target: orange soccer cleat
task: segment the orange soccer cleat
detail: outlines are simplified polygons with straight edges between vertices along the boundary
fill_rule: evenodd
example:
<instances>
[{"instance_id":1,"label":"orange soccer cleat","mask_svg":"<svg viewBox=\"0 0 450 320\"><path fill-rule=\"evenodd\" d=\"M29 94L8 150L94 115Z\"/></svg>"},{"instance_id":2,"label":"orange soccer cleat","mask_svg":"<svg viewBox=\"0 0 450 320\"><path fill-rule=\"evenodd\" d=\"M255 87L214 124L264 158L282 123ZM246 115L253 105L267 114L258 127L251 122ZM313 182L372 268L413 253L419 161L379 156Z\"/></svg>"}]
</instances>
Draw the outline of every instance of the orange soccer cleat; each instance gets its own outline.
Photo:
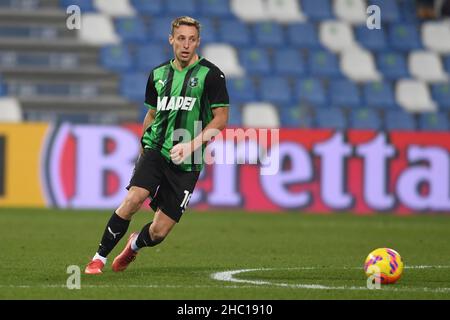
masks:
<instances>
[{"instance_id":1,"label":"orange soccer cleat","mask_svg":"<svg viewBox=\"0 0 450 320\"><path fill-rule=\"evenodd\" d=\"M131 248L131 244L134 239L140 234L136 232L130 235L128 239L127 243L124 249L114 260L112 264L112 269L115 273L116 272L124 271L132 261L134 261L136 257L138 252L132 250Z\"/></svg>"},{"instance_id":2,"label":"orange soccer cleat","mask_svg":"<svg viewBox=\"0 0 450 320\"><path fill-rule=\"evenodd\" d=\"M104 266L104 263L99 259L95 259L91 261L88 264L85 269L85 274L101 274Z\"/></svg>"}]
</instances>

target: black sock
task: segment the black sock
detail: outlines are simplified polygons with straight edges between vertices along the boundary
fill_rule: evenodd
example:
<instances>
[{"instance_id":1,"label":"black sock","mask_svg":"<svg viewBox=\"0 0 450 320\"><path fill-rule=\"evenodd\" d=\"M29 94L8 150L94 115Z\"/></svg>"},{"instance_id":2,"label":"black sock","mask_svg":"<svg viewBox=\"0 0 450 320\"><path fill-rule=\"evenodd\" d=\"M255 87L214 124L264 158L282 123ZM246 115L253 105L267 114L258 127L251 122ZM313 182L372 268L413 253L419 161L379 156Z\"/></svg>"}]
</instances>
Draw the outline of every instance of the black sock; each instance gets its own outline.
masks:
<instances>
[{"instance_id":1,"label":"black sock","mask_svg":"<svg viewBox=\"0 0 450 320\"><path fill-rule=\"evenodd\" d=\"M153 247L163 241L161 240L159 241L155 241L151 238L149 229L152 222L149 222L151 223L146 224L141 230L136 240L136 245L138 248L149 247Z\"/></svg>"},{"instance_id":2,"label":"black sock","mask_svg":"<svg viewBox=\"0 0 450 320\"><path fill-rule=\"evenodd\" d=\"M126 234L130 221L124 219L119 216L114 212L109 221L105 229L99 248L97 252L100 256L106 257L113 249L124 235Z\"/></svg>"}]
</instances>

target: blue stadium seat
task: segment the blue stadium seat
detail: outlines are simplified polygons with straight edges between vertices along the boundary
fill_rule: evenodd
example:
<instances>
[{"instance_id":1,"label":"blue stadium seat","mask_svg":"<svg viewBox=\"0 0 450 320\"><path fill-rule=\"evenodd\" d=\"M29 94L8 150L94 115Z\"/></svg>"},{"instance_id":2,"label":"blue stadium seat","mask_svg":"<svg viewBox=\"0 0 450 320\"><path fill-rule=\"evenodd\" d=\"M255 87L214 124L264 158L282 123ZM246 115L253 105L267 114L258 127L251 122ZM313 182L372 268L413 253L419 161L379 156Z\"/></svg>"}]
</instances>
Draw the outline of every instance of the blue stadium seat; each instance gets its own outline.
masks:
<instances>
[{"instance_id":1,"label":"blue stadium seat","mask_svg":"<svg viewBox=\"0 0 450 320\"><path fill-rule=\"evenodd\" d=\"M314 25L310 23L294 23L287 26L287 36L289 41L291 45L296 47L305 48L317 49L322 48Z\"/></svg>"},{"instance_id":2,"label":"blue stadium seat","mask_svg":"<svg viewBox=\"0 0 450 320\"><path fill-rule=\"evenodd\" d=\"M110 45L101 48L100 53L100 61L103 66L109 70L122 72L123 71L129 71L132 67L132 60L131 56L127 47L122 45Z\"/></svg>"},{"instance_id":3,"label":"blue stadium seat","mask_svg":"<svg viewBox=\"0 0 450 320\"><path fill-rule=\"evenodd\" d=\"M147 32L146 28L143 21L138 17L123 17L121 18L117 18L115 24L118 35L126 42L144 42L148 39Z\"/></svg>"},{"instance_id":4,"label":"blue stadium seat","mask_svg":"<svg viewBox=\"0 0 450 320\"><path fill-rule=\"evenodd\" d=\"M450 128L449 114L441 112L439 113L428 113L420 114L419 117L419 127L421 130L428 131L448 131Z\"/></svg>"},{"instance_id":5,"label":"blue stadium seat","mask_svg":"<svg viewBox=\"0 0 450 320\"><path fill-rule=\"evenodd\" d=\"M372 51L382 51L387 49L387 43L385 33L383 28L370 30L365 25L363 26L356 27L356 40L366 48Z\"/></svg>"},{"instance_id":6,"label":"blue stadium seat","mask_svg":"<svg viewBox=\"0 0 450 320\"><path fill-rule=\"evenodd\" d=\"M60 6L65 9L70 6L72 5L76 5L80 7L82 13L85 12L91 12L95 11L95 7L93 5L93 0L60 0Z\"/></svg>"},{"instance_id":7,"label":"blue stadium seat","mask_svg":"<svg viewBox=\"0 0 450 320\"><path fill-rule=\"evenodd\" d=\"M152 19L149 25L148 33L151 40L154 41L158 41L167 44L170 32L171 32L171 24L174 18L170 16L163 16L159 17L156 17Z\"/></svg>"},{"instance_id":8,"label":"blue stadium seat","mask_svg":"<svg viewBox=\"0 0 450 320\"><path fill-rule=\"evenodd\" d=\"M386 110L384 113L384 126L386 130L416 130L416 122L413 114L400 110Z\"/></svg>"},{"instance_id":9,"label":"blue stadium seat","mask_svg":"<svg viewBox=\"0 0 450 320\"><path fill-rule=\"evenodd\" d=\"M240 55L240 60L241 64L245 69L248 72L252 74L269 74L272 70L269 58L268 53L265 49L255 47L251 49L245 49L241 50Z\"/></svg>"},{"instance_id":10,"label":"blue stadium seat","mask_svg":"<svg viewBox=\"0 0 450 320\"><path fill-rule=\"evenodd\" d=\"M382 23L395 23L400 21L400 11L398 6L397 1L375 0L370 0L368 5L376 5L380 7L381 15L381 19Z\"/></svg>"},{"instance_id":11,"label":"blue stadium seat","mask_svg":"<svg viewBox=\"0 0 450 320\"><path fill-rule=\"evenodd\" d=\"M139 14L146 15L158 15L164 12L163 0L154 0L150 1L146 0L131 0L131 2L134 7Z\"/></svg>"},{"instance_id":12,"label":"blue stadium seat","mask_svg":"<svg viewBox=\"0 0 450 320\"><path fill-rule=\"evenodd\" d=\"M433 100L437 102L440 107L440 108L444 108L450 110L450 83L443 83L441 84L436 84L431 86L431 92Z\"/></svg>"},{"instance_id":13,"label":"blue stadium seat","mask_svg":"<svg viewBox=\"0 0 450 320\"><path fill-rule=\"evenodd\" d=\"M310 69L310 75L329 77L340 77L341 75L338 60L336 55L328 51L322 50L315 51L310 51L308 57L308 65Z\"/></svg>"},{"instance_id":14,"label":"blue stadium seat","mask_svg":"<svg viewBox=\"0 0 450 320\"><path fill-rule=\"evenodd\" d=\"M318 128L329 128L339 130L344 130L348 128L348 122L344 111L340 108L317 108L316 111L316 119Z\"/></svg>"},{"instance_id":15,"label":"blue stadium seat","mask_svg":"<svg viewBox=\"0 0 450 320\"><path fill-rule=\"evenodd\" d=\"M307 108L305 108L300 105L286 105L279 108L279 113L282 127L295 128L315 128L315 122L314 117L311 111Z\"/></svg>"},{"instance_id":16,"label":"blue stadium seat","mask_svg":"<svg viewBox=\"0 0 450 320\"><path fill-rule=\"evenodd\" d=\"M289 84L288 80L286 78L269 76L270 77L262 77L260 85L260 95L263 101L271 102L282 107L292 102L292 91Z\"/></svg>"},{"instance_id":17,"label":"blue stadium seat","mask_svg":"<svg viewBox=\"0 0 450 320\"><path fill-rule=\"evenodd\" d=\"M284 33L282 28L279 24L272 22L262 22L254 25L254 31L256 44L262 46L273 46L277 47L285 44L285 40Z\"/></svg>"},{"instance_id":18,"label":"blue stadium seat","mask_svg":"<svg viewBox=\"0 0 450 320\"><path fill-rule=\"evenodd\" d=\"M129 73L122 74L122 77L120 85L120 89L121 95L125 97L132 101L140 103L144 103L146 86L148 79L148 73L140 72L133 72Z\"/></svg>"},{"instance_id":19,"label":"blue stadium seat","mask_svg":"<svg viewBox=\"0 0 450 320\"><path fill-rule=\"evenodd\" d=\"M350 107L354 108L361 107L361 97L359 89L355 83L350 81L346 79L338 79L340 80L335 80L331 82L329 90L330 94L331 105L335 107Z\"/></svg>"},{"instance_id":20,"label":"blue stadium seat","mask_svg":"<svg viewBox=\"0 0 450 320\"><path fill-rule=\"evenodd\" d=\"M259 98L256 93L256 88L252 80L246 76L242 78L227 78L227 87L230 98L230 100L237 104L250 102L257 101Z\"/></svg>"},{"instance_id":21,"label":"blue stadium seat","mask_svg":"<svg viewBox=\"0 0 450 320\"><path fill-rule=\"evenodd\" d=\"M230 45L242 47L243 46L248 46L251 42L251 35L249 27L244 23L238 20L224 20L220 22L219 27L219 34L221 41L230 44Z\"/></svg>"},{"instance_id":22,"label":"blue stadium seat","mask_svg":"<svg viewBox=\"0 0 450 320\"><path fill-rule=\"evenodd\" d=\"M195 0L182 0L184 1L176 0L166 0L166 6L168 15L177 16L185 16L185 15L189 16L194 17L198 16L198 8Z\"/></svg>"},{"instance_id":23,"label":"blue stadium seat","mask_svg":"<svg viewBox=\"0 0 450 320\"><path fill-rule=\"evenodd\" d=\"M403 54L395 52L388 53L382 53L378 55L377 62L378 68L386 79L391 79L397 80L395 79L405 78L409 77L409 72L408 70L405 56Z\"/></svg>"},{"instance_id":24,"label":"blue stadium seat","mask_svg":"<svg viewBox=\"0 0 450 320\"><path fill-rule=\"evenodd\" d=\"M416 24L408 23L403 23L399 24L394 24L390 26L388 33L389 42L391 47L398 50L405 51L409 51L419 49L421 48L421 42L419 33L418 28Z\"/></svg>"},{"instance_id":25,"label":"blue stadium seat","mask_svg":"<svg viewBox=\"0 0 450 320\"><path fill-rule=\"evenodd\" d=\"M407 1L400 1L398 4L400 8L399 8L401 20L405 22L409 22L416 23L418 20L417 14L416 1L409 1L405 0Z\"/></svg>"},{"instance_id":26,"label":"blue stadium seat","mask_svg":"<svg viewBox=\"0 0 450 320\"><path fill-rule=\"evenodd\" d=\"M275 72L281 75L288 75L299 76L305 74L305 64L303 58L301 54L298 50L290 48L286 49L281 49L274 51L274 64Z\"/></svg>"},{"instance_id":27,"label":"blue stadium seat","mask_svg":"<svg viewBox=\"0 0 450 320\"><path fill-rule=\"evenodd\" d=\"M201 14L206 17L222 17L220 18L228 17L232 16L232 15L229 4L229 0L200 0L199 2Z\"/></svg>"},{"instance_id":28,"label":"blue stadium seat","mask_svg":"<svg viewBox=\"0 0 450 320\"><path fill-rule=\"evenodd\" d=\"M325 106L328 102L326 92L322 82L316 78L303 78L305 79L300 79L297 83L295 92L297 93L297 99L300 104L310 104L314 106L321 107Z\"/></svg>"},{"instance_id":29,"label":"blue stadium seat","mask_svg":"<svg viewBox=\"0 0 450 320\"><path fill-rule=\"evenodd\" d=\"M228 121L228 125L240 127L242 124L242 113L240 105L234 104L229 107L229 114Z\"/></svg>"},{"instance_id":30,"label":"blue stadium seat","mask_svg":"<svg viewBox=\"0 0 450 320\"><path fill-rule=\"evenodd\" d=\"M447 56L444 60L444 65L447 72L450 73L450 56Z\"/></svg>"},{"instance_id":31,"label":"blue stadium seat","mask_svg":"<svg viewBox=\"0 0 450 320\"><path fill-rule=\"evenodd\" d=\"M200 34L201 38L201 42L204 43L219 42L218 40L218 36L214 23L211 18L202 18L200 22L201 24L201 30Z\"/></svg>"},{"instance_id":32,"label":"blue stadium seat","mask_svg":"<svg viewBox=\"0 0 450 320\"><path fill-rule=\"evenodd\" d=\"M301 4L302 5L302 9L306 16L312 20L321 20L332 19L333 17L330 1L328 0L303 0Z\"/></svg>"},{"instance_id":33,"label":"blue stadium seat","mask_svg":"<svg viewBox=\"0 0 450 320\"><path fill-rule=\"evenodd\" d=\"M349 121L350 127L354 129L373 130L382 130L382 120L380 116L379 111L371 108L362 108L360 109L354 110L350 113L350 117Z\"/></svg>"},{"instance_id":34,"label":"blue stadium seat","mask_svg":"<svg viewBox=\"0 0 450 320\"><path fill-rule=\"evenodd\" d=\"M170 55L166 54L163 46L156 44L147 44L149 45L144 45L137 48L137 65L138 71L146 72L151 70L165 61L169 59Z\"/></svg>"},{"instance_id":35,"label":"blue stadium seat","mask_svg":"<svg viewBox=\"0 0 450 320\"><path fill-rule=\"evenodd\" d=\"M389 82L384 81L381 82L366 83L363 88L364 98L365 102L368 107L377 108L395 108L396 104L393 87Z\"/></svg>"}]
</instances>

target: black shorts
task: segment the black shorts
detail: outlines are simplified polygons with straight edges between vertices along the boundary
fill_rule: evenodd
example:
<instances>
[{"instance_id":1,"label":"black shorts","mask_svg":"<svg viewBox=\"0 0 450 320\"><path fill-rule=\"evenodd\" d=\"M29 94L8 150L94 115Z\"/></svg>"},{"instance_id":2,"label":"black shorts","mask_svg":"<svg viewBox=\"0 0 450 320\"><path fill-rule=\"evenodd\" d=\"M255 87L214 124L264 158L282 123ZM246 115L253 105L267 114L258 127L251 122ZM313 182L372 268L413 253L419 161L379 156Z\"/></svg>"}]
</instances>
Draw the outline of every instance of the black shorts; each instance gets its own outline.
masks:
<instances>
[{"instance_id":1,"label":"black shorts","mask_svg":"<svg viewBox=\"0 0 450 320\"><path fill-rule=\"evenodd\" d=\"M180 169L174 164L166 160L159 151L151 149L145 149L143 153L138 160L135 166L131 180L127 187L128 191L132 186L142 187L150 192L150 207L156 212L158 208L178 223L187 206L199 176L200 171L184 171Z\"/></svg>"}]
</instances>

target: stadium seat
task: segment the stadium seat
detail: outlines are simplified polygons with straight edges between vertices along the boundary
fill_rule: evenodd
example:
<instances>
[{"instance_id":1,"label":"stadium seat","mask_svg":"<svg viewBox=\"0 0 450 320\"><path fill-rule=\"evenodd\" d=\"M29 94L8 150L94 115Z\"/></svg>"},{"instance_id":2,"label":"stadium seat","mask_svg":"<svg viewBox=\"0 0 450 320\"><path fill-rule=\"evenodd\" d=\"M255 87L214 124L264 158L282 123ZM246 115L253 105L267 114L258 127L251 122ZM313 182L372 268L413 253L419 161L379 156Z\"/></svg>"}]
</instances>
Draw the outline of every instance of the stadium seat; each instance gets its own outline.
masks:
<instances>
[{"instance_id":1,"label":"stadium seat","mask_svg":"<svg viewBox=\"0 0 450 320\"><path fill-rule=\"evenodd\" d=\"M148 40L147 31L145 27L144 23L140 18L136 17L124 17L120 18L117 18L115 23L116 29L117 34L121 37L122 40L126 42L139 42L144 43Z\"/></svg>"},{"instance_id":2,"label":"stadium seat","mask_svg":"<svg viewBox=\"0 0 450 320\"><path fill-rule=\"evenodd\" d=\"M431 100L430 93L428 87L424 82L416 80L408 79L402 79L396 82L396 100L399 105L409 112L428 112L437 110L435 103Z\"/></svg>"},{"instance_id":3,"label":"stadium seat","mask_svg":"<svg viewBox=\"0 0 450 320\"><path fill-rule=\"evenodd\" d=\"M280 23L288 23L301 22L307 20L303 13L300 6L298 0L267 0L266 4L267 8L268 16L272 19Z\"/></svg>"},{"instance_id":4,"label":"stadium seat","mask_svg":"<svg viewBox=\"0 0 450 320\"><path fill-rule=\"evenodd\" d=\"M120 72L125 71L129 71L133 65L131 56L127 47L122 45L112 45L101 48L100 53L100 60L102 65L107 69Z\"/></svg>"},{"instance_id":5,"label":"stadium seat","mask_svg":"<svg viewBox=\"0 0 450 320\"><path fill-rule=\"evenodd\" d=\"M302 8L305 14L309 19L314 20L323 20L332 19L333 17L330 2L329 0L303 0L302 3Z\"/></svg>"},{"instance_id":6,"label":"stadium seat","mask_svg":"<svg viewBox=\"0 0 450 320\"><path fill-rule=\"evenodd\" d=\"M275 106L269 103L256 102L254 103L249 103L244 105L242 109L242 122L244 127L263 128L280 128L280 123L279 116L277 110Z\"/></svg>"},{"instance_id":7,"label":"stadium seat","mask_svg":"<svg viewBox=\"0 0 450 320\"><path fill-rule=\"evenodd\" d=\"M380 74L377 70L375 64L372 54L368 51L364 49L355 48L346 50L341 54L341 59L340 64L342 71L346 76L354 81L376 81L382 78Z\"/></svg>"},{"instance_id":8,"label":"stadium seat","mask_svg":"<svg viewBox=\"0 0 450 320\"><path fill-rule=\"evenodd\" d=\"M116 44L120 42L120 38L115 32L113 24L110 17L102 14L90 13L84 13L81 22L81 28L79 31L79 37L81 41L87 43L97 45L101 45Z\"/></svg>"},{"instance_id":9,"label":"stadium seat","mask_svg":"<svg viewBox=\"0 0 450 320\"><path fill-rule=\"evenodd\" d=\"M120 90L122 95L132 101L142 104L144 103L146 87L147 82L149 73L139 72L132 72L130 73L126 73L122 75L120 86Z\"/></svg>"},{"instance_id":10,"label":"stadium seat","mask_svg":"<svg viewBox=\"0 0 450 320\"><path fill-rule=\"evenodd\" d=\"M182 0L184 1L176 0L166 0L165 3L166 1L167 14L174 17L179 16L185 16L185 15L194 17L198 16L198 12L197 7L195 0Z\"/></svg>"},{"instance_id":11,"label":"stadium seat","mask_svg":"<svg viewBox=\"0 0 450 320\"><path fill-rule=\"evenodd\" d=\"M251 49L245 49L241 50L240 57L240 61L247 72L251 74L269 74L272 70L269 58L268 53L265 49L255 47Z\"/></svg>"},{"instance_id":12,"label":"stadium seat","mask_svg":"<svg viewBox=\"0 0 450 320\"><path fill-rule=\"evenodd\" d=\"M444 72L440 58L436 53L428 51L414 51L409 54L409 68L411 75L420 80L427 82L444 82L448 80L448 76Z\"/></svg>"},{"instance_id":13,"label":"stadium seat","mask_svg":"<svg viewBox=\"0 0 450 320\"><path fill-rule=\"evenodd\" d=\"M383 24L387 24L399 22L401 19L400 14L400 10L398 6L398 2L397 1L375 0L369 0L368 5L376 5L380 8L381 16L381 20ZM410 1L402 1L405 2L412 2Z\"/></svg>"},{"instance_id":14,"label":"stadium seat","mask_svg":"<svg viewBox=\"0 0 450 320\"><path fill-rule=\"evenodd\" d=\"M150 1L146 0L131 0L131 2L133 6L140 15L145 15L154 16L159 15L163 12L164 8L163 4L163 0L154 0Z\"/></svg>"},{"instance_id":15,"label":"stadium seat","mask_svg":"<svg viewBox=\"0 0 450 320\"><path fill-rule=\"evenodd\" d=\"M168 43L168 39L171 32L171 24L174 18L170 16L162 16L160 17L156 17L152 18L149 24L148 34L150 39L154 42L158 41L162 43L167 44Z\"/></svg>"},{"instance_id":16,"label":"stadium seat","mask_svg":"<svg viewBox=\"0 0 450 320\"><path fill-rule=\"evenodd\" d=\"M256 23L253 28L254 28L254 32L256 44L260 46L268 46L279 47L285 44L285 39L284 32L280 24L273 22L263 22L259 23Z\"/></svg>"},{"instance_id":17,"label":"stadium seat","mask_svg":"<svg viewBox=\"0 0 450 320\"><path fill-rule=\"evenodd\" d=\"M422 28L422 41L425 47L432 51L437 52L441 54L450 54L450 23L442 21L429 21L423 23Z\"/></svg>"},{"instance_id":18,"label":"stadium seat","mask_svg":"<svg viewBox=\"0 0 450 320\"><path fill-rule=\"evenodd\" d=\"M210 43L219 42L218 39L218 35L215 26L214 21L210 18L205 18L207 17L203 18L202 18L200 22L201 26L200 37L201 35L201 43L205 44L206 43Z\"/></svg>"},{"instance_id":19,"label":"stadium seat","mask_svg":"<svg viewBox=\"0 0 450 320\"><path fill-rule=\"evenodd\" d=\"M336 55L325 50L319 50L315 51L310 51L308 57L308 61L307 66L308 64L310 70L310 74L315 76L332 77L340 77L341 73Z\"/></svg>"},{"instance_id":20,"label":"stadium seat","mask_svg":"<svg viewBox=\"0 0 450 320\"><path fill-rule=\"evenodd\" d=\"M251 42L252 38L249 27L244 23L238 20L222 20L219 26L219 35L221 41L237 47L248 46Z\"/></svg>"},{"instance_id":21,"label":"stadium seat","mask_svg":"<svg viewBox=\"0 0 450 320\"><path fill-rule=\"evenodd\" d=\"M387 130L409 130L411 131L416 130L417 127L415 118L414 118L413 114L400 110L386 110L384 114L384 128Z\"/></svg>"},{"instance_id":22,"label":"stadium seat","mask_svg":"<svg viewBox=\"0 0 450 320\"><path fill-rule=\"evenodd\" d=\"M151 70L165 61L170 60L170 55L166 54L163 46L156 44L147 44L149 45L140 46L137 50L136 60L138 69L138 71L146 72Z\"/></svg>"},{"instance_id":23,"label":"stadium seat","mask_svg":"<svg viewBox=\"0 0 450 320\"><path fill-rule=\"evenodd\" d=\"M343 21L353 24L360 24L365 23L367 18L366 14L366 10L367 6L365 0L354 0L350 1L346 0L333 0L334 8L334 12L337 18Z\"/></svg>"},{"instance_id":24,"label":"stadium seat","mask_svg":"<svg viewBox=\"0 0 450 320\"><path fill-rule=\"evenodd\" d=\"M109 0L93 0L95 8L100 12L109 16L114 17L127 16L131 16L135 15L135 11L129 0L117 0L113 1Z\"/></svg>"},{"instance_id":25,"label":"stadium seat","mask_svg":"<svg viewBox=\"0 0 450 320\"><path fill-rule=\"evenodd\" d=\"M0 98L0 122L17 123L21 122L23 119L22 108L19 102L16 98L10 97L4 97Z\"/></svg>"},{"instance_id":26,"label":"stadium seat","mask_svg":"<svg viewBox=\"0 0 450 320\"><path fill-rule=\"evenodd\" d=\"M439 84L435 84L431 86L431 91L434 102L435 100L441 108L446 108L444 109L450 110L450 83L443 83Z\"/></svg>"},{"instance_id":27,"label":"stadium seat","mask_svg":"<svg viewBox=\"0 0 450 320\"><path fill-rule=\"evenodd\" d=\"M446 113L441 112L439 113L428 113L420 114L418 119L419 129L429 131L448 131L450 128L450 124L448 116L450 116Z\"/></svg>"},{"instance_id":28,"label":"stadium seat","mask_svg":"<svg viewBox=\"0 0 450 320\"><path fill-rule=\"evenodd\" d=\"M377 64L379 69L385 78L390 79L394 79L405 78L409 77L409 72L407 66L405 57L403 54L396 52L387 52L385 53L381 53L378 55Z\"/></svg>"},{"instance_id":29,"label":"stadium seat","mask_svg":"<svg viewBox=\"0 0 450 320\"><path fill-rule=\"evenodd\" d=\"M355 83L346 79L339 79L331 82L329 89L331 106L336 107L349 107L354 108L361 107L361 97L359 89Z\"/></svg>"},{"instance_id":30,"label":"stadium seat","mask_svg":"<svg viewBox=\"0 0 450 320\"><path fill-rule=\"evenodd\" d=\"M230 99L234 103L240 104L241 103L253 102L261 99L257 95L256 91L256 87L252 79L248 77L244 77L240 78L227 78L227 87Z\"/></svg>"},{"instance_id":31,"label":"stadium seat","mask_svg":"<svg viewBox=\"0 0 450 320\"><path fill-rule=\"evenodd\" d=\"M322 44L330 50L334 52L341 52L357 45L354 40L353 31L351 27L348 23L341 21L325 21L320 24L319 34L319 38Z\"/></svg>"},{"instance_id":32,"label":"stadium seat","mask_svg":"<svg viewBox=\"0 0 450 320\"><path fill-rule=\"evenodd\" d=\"M264 0L244 0L246 1L238 0L231 0L230 4L231 10L237 17L245 22L251 22L266 21L270 18L266 9Z\"/></svg>"},{"instance_id":33,"label":"stadium seat","mask_svg":"<svg viewBox=\"0 0 450 320\"><path fill-rule=\"evenodd\" d=\"M215 64L224 72L227 77L238 77L242 76L245 72L239 63L238 56L235 50L231 45L225 44L208 44L203 47L202 53L204 57Z\"/></svg>"},{"instance_id":34,"label":"stadium seat","mask_svg":"<svg viewBox=\"0 0 450 320\"><path fill-rule=\"evenodd\" d=\"M388 32L388 36L389 42L391 47L397 50L406 51L416 50L421 48L421 44L419 34L417 29L417 25L415 24L401 23L403 24L395 24L391 25Z\"/></svg>"},{"instance_id":35,"label":"stadium seat","mask_svg":"<svg viewBox=\"0 0 450 320\"><path fill-rule=\"evenodd\" d=\"M319 108L315 110L316 114L317 128L330 128L338 130L343 130L347 129L348 125L347 119L344 111L340 108Z\"/></svg>"},{"instance_id":36,"label":"stadium seat","mask_svg":"<svg viewBox=\"0 0 450 320\"><path fill-rule=\"evenodd\" d=\"M293 128L315 128L315 123L313 114L310 109L301 105L286 105L279 108L279 112L281 121L281 125L284 127Z\"/></svg>"},{"instance_id":37,"label":"stadium seat","mask_svg":"<svg viewBox=\"0 0 450 320\"><path fill-rule=\"evenodd\" d=\"M387 43L384 28L369 30L365 25L363 26L356 27L355 31L356 38L358 42L365 48L371 51L383 51L387 49Z\"/></svg>"},{"instance_id":38,"label":"stadium seat","mask_svg":"<svg viewBox=\"0 0 450 320\"><path fill-rule=\"evenodd\" d=\"M228 124L230 126L234 126L238 127L242 126L242 114L240 105L234 104L233 105L229 107L229 111Z\"/></svg>"},{"instance_id":39,"label":"stadium seat","mask_svg":"<svg viewBox=\"0 0 450 320\"><path fill-rule=\"evenodd\" d=\"M287 79L282 77L275 77L271 76L269 77L262 77L260 85L260 96L263 101L270 102L282 107L292 102L292 92L291 88Z\"/></svg>"},{"instance_id":40,"label":"stadium seat","mask_svg":"<svg viewBox=\"0 0 450 320\"><path fill-rule=\"evenodd\" d=\"M322 82L316 78L306 78L300 79L297 83L295 93L296 91L298 102L301 104L311 105L319 107L325 106L328 102L328 98L324 87Z\"/></svg>"},{"instance_id":41,"label":"stadium seat","mask_svg":"<svg viewBox=\"0 0 450 320\"><path fill-rule=\"evenodd\" d=\"M298 50L294 49L280 49L274 52L274 68L276 73L280 75L285 75L300 76L305 74L305 64L303 58L301 54Z\"/></svg>"},{"instance_id":42,"label":"stadium seat","mask_svg":"<svg viewBox=\"0 0 450 320\"><path fill-rule=\"evenodd\" d=\"M299 47L304 48L317 49L321 47L314 24L308 23L294 23L287 26L287 35L291 46Z\"/></svg>"},{"instance_id":43,"label":"stadium seat","mask_svg":"<svg viewBox=\"0 0 450 320\"><path fill-rule=\"evenodd\" d=\"M76 5L81 8L81 12L91 12L95 11L94 5L93 4L93 0L60 0L60 6L63 8L67 8L72 5Z\"/></svg>"},{"instance_id":44,"label":"stadium seat","mask_svg":"<svg viewBox=\"0 0 450 320\"><path fill-rule=\"evenodd\" d=\"M199 3L202 16L207 17L221 17L219 18L231 17L232 14L230 9L229 0L200 0Z\"/></svg>"},{"instance_id":45,"label":"stadium seat","mask_svg":"<svg viewBox=\"0 0 450 320\"><path fill-rule=\"evenodd\" d=\"M383 81L381 82L376 82L368 83L364 84L363 89L364 100L367 106L371 108L395 108L396 106L394 91L392 86L389 82Z\"/></svg>"},{"instance_id":46,"label":"stadium seat","mask_svg":"<svg viewBox=\"0 0 450 320\"><path fill-rule=\"evenodd\" d=\"M448 74L449 73L450 75L450 55L448 56L444 59L444 66Z\"/></svg>"},{"instance_id":47,"label":"stadium seat","mask_svg":"<svg viewBox=\"0 0 450 320\"><path fill-rule=\"evenodd\" d=\"M370 108L361 108L359 109L353 110L350 114L349 124L350 128L356 129L369 130L381 130L383 126L382 120L380 114L378 110Z\"/></svg>"}]
</instances>

